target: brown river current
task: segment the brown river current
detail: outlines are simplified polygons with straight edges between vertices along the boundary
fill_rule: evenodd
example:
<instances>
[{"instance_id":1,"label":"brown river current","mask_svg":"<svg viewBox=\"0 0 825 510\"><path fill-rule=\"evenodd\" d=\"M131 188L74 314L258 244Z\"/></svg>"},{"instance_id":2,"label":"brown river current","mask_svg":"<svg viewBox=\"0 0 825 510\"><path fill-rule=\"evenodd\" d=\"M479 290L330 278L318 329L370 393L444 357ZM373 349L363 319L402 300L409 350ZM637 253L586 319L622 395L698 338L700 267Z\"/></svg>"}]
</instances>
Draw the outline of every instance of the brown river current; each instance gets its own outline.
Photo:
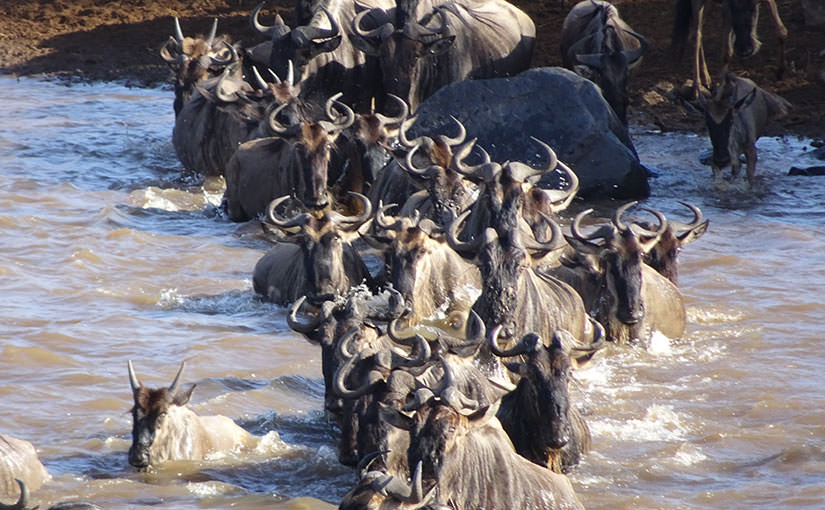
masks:
<instances>
[{"instance_id":1,"label":"brown river current","mask_svg":"<svg viewBox=\"0 0 825 510\"><path fill-rule=\"evenodd\" d=\"M183 178L171 145L172 93L167 90L132 89L110 84L66 86L0 76L0 200L0 431L33 442L53 479L31 496L40 507L78 497L112 509L165 508L312 509L333 507L356 479L353 471L337 463L334 427L324 419L319 349L288 329L283 308L259 302L251 288L251 270L268 245L216 214L220 194L206 192ZM759 183L752 192L740 184L715 184L696 156L710 146L702 136L634 131L641 160L660 174L651 181L653 196L644 203L673 218L690 219L678 200L696 203L710 220L709 232L681 254L680 285L686 300L689 322L686 338L673 340L658 336L638 347L610 346L591 367L579 371L573 397L590 422L594 450L570 476L587 509L820 509L825 507L825 360L821 330L825 316L821 287L825 280L825 187L820 177L787 177L790 165L814 165L804 139L760 139ZM128 465L132 399L126 368L130 358L142 380L151 386L168 385L182 360L188 361L184 381L198 383L191 402L200 414L226 414L262 439L257 450L196 463L174 463L152 473L138 473Z\"/></svg>"}]
</instances>

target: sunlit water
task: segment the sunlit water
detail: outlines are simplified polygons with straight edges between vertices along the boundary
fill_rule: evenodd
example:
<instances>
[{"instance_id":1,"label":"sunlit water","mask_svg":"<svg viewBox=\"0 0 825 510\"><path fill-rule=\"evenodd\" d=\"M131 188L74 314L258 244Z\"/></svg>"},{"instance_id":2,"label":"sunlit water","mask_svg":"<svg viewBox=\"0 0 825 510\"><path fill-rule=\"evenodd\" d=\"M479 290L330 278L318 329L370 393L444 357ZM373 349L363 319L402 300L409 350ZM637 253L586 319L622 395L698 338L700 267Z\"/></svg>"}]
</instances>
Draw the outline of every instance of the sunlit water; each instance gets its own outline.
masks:
<instances>
[{"instance_id":1,"label":"sunlit water","mask_svg":"<svg viewBox=\"0 0 825 510\"><path fill-rule=\"evenodd\" d=\"M326 508L337 503L354 481L354 473L336 462L334 427L323 417L319 350L288 330L283 309L260 302L251 290L250 274L267 244L215 213L220 197L183 178L170 142L173 119L171 91L131 89L115 85L73 86L3 77L0 82L0 170L0 405L0 431L32 441L54 479L32 495L36 505L83 497L109 508ZM825 399L821 369L825 364L820 331L825 311L819 286L825 281L825 188L820 177L786 177L788 167L817 164L804 155L805 142L793 139L760 140L759 182L752 192L741 183L715 183L696 157L709 147L701 136L634 132L640 157L660 174L652 181L653 197L644 203L674 218L689 219L678 199L696 203L711 221L709 232L682 252L680 282L688 307L688 335L679 341L654 336L643 348L612 347L590 367L578 372L574 397L590 422L594 450L570 476L581 499L588 509L821 508L825 502ZM199 463L174 463L154 473L136 473L128 464L132 399L125 364L130 358L143 381L151 386L169 384L181 360L187 360L185 381L198 383L192 401L199 414L226 414L263 439L257 450Z\"/></svg>"}]
</instances>

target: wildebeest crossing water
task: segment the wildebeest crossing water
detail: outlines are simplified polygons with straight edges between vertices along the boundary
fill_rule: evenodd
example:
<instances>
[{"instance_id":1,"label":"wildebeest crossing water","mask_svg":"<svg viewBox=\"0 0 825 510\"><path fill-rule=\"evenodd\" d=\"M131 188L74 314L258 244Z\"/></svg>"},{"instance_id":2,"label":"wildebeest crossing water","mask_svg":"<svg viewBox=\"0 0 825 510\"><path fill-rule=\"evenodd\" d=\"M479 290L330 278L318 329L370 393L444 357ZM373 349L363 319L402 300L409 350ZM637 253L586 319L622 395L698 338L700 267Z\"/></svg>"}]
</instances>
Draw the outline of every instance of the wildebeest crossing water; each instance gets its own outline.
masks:
<instances>
[{"instance_id":1,"label":"wildebeest crossing water","mask_svg":"<svg viewBox=\"0 0 825 510\"><path fill-rule=\"evenodd\" d=\"M0 431L32 442L53 479L31 494L40 507L78 497L111 508L332 508L354 483L354 471L337 463L335 427L325 420L319 349L288 329L283 308L261 302L252 292L251 271L269 245L215 213L218 197L182 176L169 138L173 121L169 90L131 89L109 84L65 86L47 82L1 78L2 112L6 121L0 129L0 229L0 287L4 299L0 314ZM682 251L679 282L688 310L687 334L676 342L656 336L645 346L611 346L576 374L569 388L592 430L592 449L569 475L577 494L587 509L819 508L825 495L821 482L825 445L825 416L821 386L821 282L825 279L823 189L816 178L785 176L790 165L805 166L804 140L759 139L760 171L755 188L712 183L695 156L709 147L703 136L636 132L635 139L642 161L660 172L651 182L653 196L642 204L686 222L691 214L677 200L695 203L711 222L708 233ZM257 450L196 462L176 462L155 471L137 472L128 465L132 398L126 366L129 358L139 367L141 380L152 387L167 384L182 360L186 360L185 383L198 383L189 405L202 414L224 414L259 437L275 430L278 436Z\"/></svg>"}]
</instances>

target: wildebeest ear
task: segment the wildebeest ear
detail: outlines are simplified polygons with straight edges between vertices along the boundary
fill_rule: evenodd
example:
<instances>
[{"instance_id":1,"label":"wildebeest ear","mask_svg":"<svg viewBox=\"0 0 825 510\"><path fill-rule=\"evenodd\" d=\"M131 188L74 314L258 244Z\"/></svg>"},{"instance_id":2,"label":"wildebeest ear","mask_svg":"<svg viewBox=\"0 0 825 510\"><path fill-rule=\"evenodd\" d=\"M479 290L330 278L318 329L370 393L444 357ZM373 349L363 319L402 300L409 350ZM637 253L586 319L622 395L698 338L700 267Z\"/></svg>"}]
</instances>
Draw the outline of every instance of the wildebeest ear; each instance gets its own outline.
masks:
<instances>
[{"instance_id":1,"label":"wildebeest ear","mask_svg":"<svg viewBox=\"0 0 825 510\"><path fill-rule=\"evenodd\" d=\"M707 220L695 227L684 232L679 234L678 238L681 244L687 244L694 241L698 238L705 233L709 225L709 220Z\"/></svg>"},{"instance_id":2,"label":"wildebeest ear","mask_svg":"<svg viewBox=\"0 0 825 510\"><path fill-rule=\"evenodd\" d=\"M351 37L351 41L354 47L359 50L370 56L379 56L380 52L379 47L379 43L374 42L366 39L355 34Z\"/></svg>"},{"instance_id":3,"label":"wildebeest ear","mask_svg":"<svg viewBox=\"0 0 825 510\"><path fill-rule=\"evenodd\" d=\"M755 86L746 96L736 101L733 107L734 109L738 109L746 107L750 105L754 101L757 90Z\"/></svg>"},{"instance_id":4,"label":"wildebeest ear","mask_svg":"<svg viewBox=\"0 0 825 510\"><path fill-rule=\"evenodd\" d=\"M501 400L497 400L494 404L481 408L469 415L467 415L467 419L477 425L484 425L488 421L495 417L499 409Z\"/></svg>"},{"instance_id":5,"label":"wildebeest ear","mask_svg":"<svg viewBox=\"0 0 825 510\"><path fill-rule=\"evenodd\" d=\"M183 406L187 404L190 399L196 384L193 383L187 390L179 390L173 397L173 403L178 406Z\"/></svg>"},{"instance_id":6,"label":"wildebeest ear","mask_svg":"<svg viewBox=\"0 0 825 510\"><path fill-rule=\"evenodd\" d=\"M391 407L379 402L379 417L384 421L397 428L404 430L411 430L414 423L412 418Z\"/></svg>"},{"instance_id":7,"label":"wildebeest ear","mask_svg":"<svg viewBox=\"0 0 825 510\"><path fill-rule=\"evenodd\" d=\"M431 55L436 56L442 54L448 50L452 45L454 43L455 37L454 35L450 35L425 44L423 51Z\"/></svg>"}]
</instances>

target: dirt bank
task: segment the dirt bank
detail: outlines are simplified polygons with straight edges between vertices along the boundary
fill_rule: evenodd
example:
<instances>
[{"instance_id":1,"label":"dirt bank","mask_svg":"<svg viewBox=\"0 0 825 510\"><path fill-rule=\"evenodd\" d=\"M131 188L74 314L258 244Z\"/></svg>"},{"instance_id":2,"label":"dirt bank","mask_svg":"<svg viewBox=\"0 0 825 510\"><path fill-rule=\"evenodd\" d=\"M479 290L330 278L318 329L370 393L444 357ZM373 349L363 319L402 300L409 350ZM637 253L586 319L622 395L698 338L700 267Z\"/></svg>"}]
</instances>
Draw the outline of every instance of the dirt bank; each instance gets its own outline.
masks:
<instances>
[{"instance_id":1,"label":"dirt bank","mask_svg":"<svg viewBox=\"0 0 825 510\"><path fill-rule=\"evenodd\" d=\"M71 80L117 80L136 85L164 83L168 78L168 70L158 55L159 48L172 32L172 16L179 16L185 34L207 31L213 17L219 18L219 31L251 45L259 40L249 27L248 14L258 0L144 0L111 1L107 0L31 0L24 2L5 0L0 2L0 69L21 76L45 75ZM825 47L825 29L806 27L798 0L778 0L780 12L790 33L787 48L790 69L781 81L776 81L777 39L767 14L760 18L759 33L764 44L759 54L746 61L735 63L733 69L789 100L795 107L790 115L772 125L770 135L796 134L819 138L825 137L825 84L817 81L815 75L825 69L825 56L818 55ZM702 116L694 106L679 99L674 91L684 84L690 73L688 59L676 63L669 54L673 0L628 0L617 4L623 16L634 29L648 37L652 46L631 84L631 118L634 123L654 126L664 130L703 130ZM559 65L558 35L564 18L572 2L516 0L516 4L533 16L538 32L534 66ZM718 35L721 14L715 5L706 16L706 47L712 75L719 70L721 41ZM268 5L277 10L291 24L293 0L275 0Z\"/></svg>"}]
</instances>

